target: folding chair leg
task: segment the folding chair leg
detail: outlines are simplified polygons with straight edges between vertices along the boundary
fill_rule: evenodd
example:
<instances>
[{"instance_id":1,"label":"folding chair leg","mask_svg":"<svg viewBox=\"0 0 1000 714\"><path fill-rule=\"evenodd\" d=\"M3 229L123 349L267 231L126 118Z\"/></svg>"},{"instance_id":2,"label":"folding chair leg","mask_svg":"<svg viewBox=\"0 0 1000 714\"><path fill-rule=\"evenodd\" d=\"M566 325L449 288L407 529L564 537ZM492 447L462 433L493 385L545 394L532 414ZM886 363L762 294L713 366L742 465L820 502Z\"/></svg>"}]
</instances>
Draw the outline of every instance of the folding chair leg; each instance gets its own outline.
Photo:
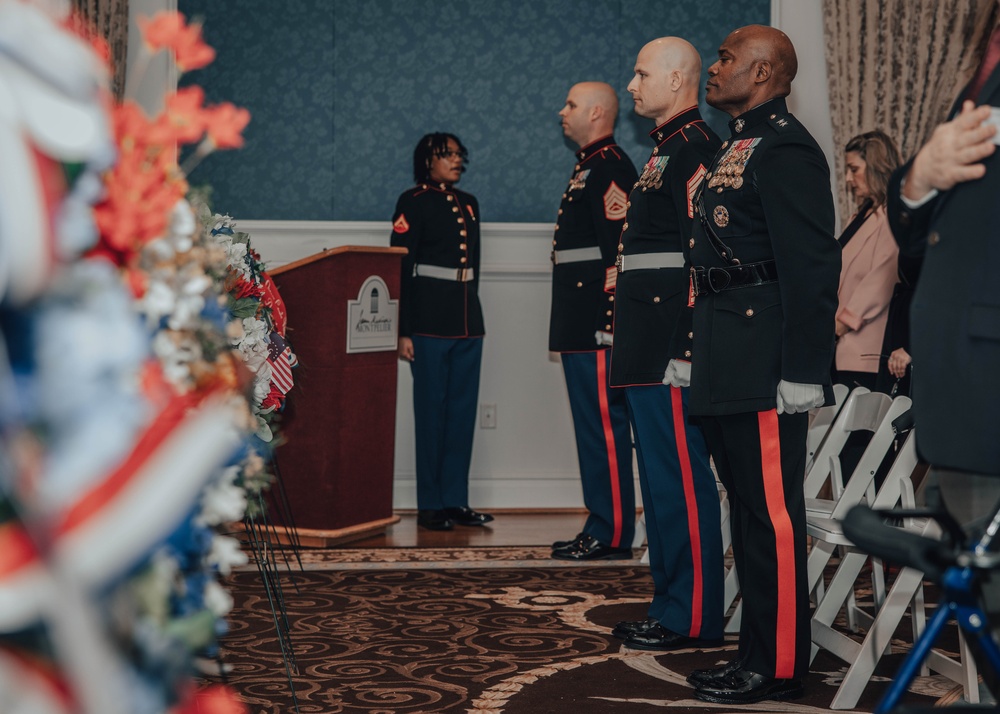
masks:
<instances>
[{"instance_id":1,"label":"folding chair leg","mask_svg":"<svg viewBox=\"0 0 1000 714\"><path fill-rule=\"evenodd\" d=\"M634 535L631 547L636 548L642 547L646 541L646 525L644 512L637 517L635 526ZM648 562L648 559L644 562Z\"/></svg>"}]
</instances>

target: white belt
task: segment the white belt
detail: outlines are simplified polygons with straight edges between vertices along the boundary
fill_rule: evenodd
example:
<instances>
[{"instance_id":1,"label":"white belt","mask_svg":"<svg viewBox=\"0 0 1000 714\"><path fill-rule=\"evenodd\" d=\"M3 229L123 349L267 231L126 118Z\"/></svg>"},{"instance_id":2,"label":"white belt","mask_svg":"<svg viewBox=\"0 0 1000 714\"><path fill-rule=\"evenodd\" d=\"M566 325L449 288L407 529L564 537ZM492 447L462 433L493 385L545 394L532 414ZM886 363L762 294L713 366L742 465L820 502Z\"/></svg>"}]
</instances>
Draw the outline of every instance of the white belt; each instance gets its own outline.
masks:
<instances>
[{"instance_id":1,"label":"white belt","mask_svg":"<svg viewBox=\"0 0 1000 714\"><path fill-rule=\"evenodd\" d=\"M616 263L620 272L639 269L680 268L684 267L684 257L681 252L673 253L660 253L625 255L619 255Z\"/></svg>"},{"instance_id":2,"label":"white belt","mask_svg":"<svg viewBox=\"0 0 1000 714\"><path fill-rule=\"evenodd\" d=\"M556 251L552 251L551 258L553 264L559 264L581 262L601 259L602 255L599 247L595 246L593 247Z\"/></svg>"},{"instance_id":3,"label":"white belt","mask_svg":"<svg viewBox=\"0 0 1000 714\"><path fill-rule=\"evenodd\" d=\"M414 264L413 276L427 277L444 280L463 282L473 281L475 276L473 268L453 268L424 264Z\"/></svg>"}]
</instances>

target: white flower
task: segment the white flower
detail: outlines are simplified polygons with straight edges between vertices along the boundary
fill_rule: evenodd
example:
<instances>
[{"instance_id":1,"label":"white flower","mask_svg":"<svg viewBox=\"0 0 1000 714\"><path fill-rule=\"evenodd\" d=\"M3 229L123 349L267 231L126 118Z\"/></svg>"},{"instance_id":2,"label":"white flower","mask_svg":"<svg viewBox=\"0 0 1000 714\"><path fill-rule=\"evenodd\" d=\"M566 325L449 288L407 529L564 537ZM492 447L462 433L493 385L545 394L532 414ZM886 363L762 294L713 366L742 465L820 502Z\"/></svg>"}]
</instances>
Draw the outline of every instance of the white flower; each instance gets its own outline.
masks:
<instances>
[{"instance_id":1,"label":"white flower","mask_svg":"<svg viewBox=\"0 0 1000 714\"><path fill-rule=\"evenodd\" d=\"M249 562L246 554L242 551L238 540L227 536L213 535L211 549L206 558L207 563L216 568L221 575L226 576L230 575L233 567L245 565Z\"/></svg>"},{"instance_id":2,"label":"white flower","mask_svg":"<svg viewBox=\"0 0 1000 714\"><path fill-rule=\"evenodd\" d=\"M234 604L233 599L227 591L215 581L207 581L203 595L205 605L208 610L218 617L222 617L230 612Z\"/></svg>"},{"instance_id":3,"label":"white flower","mask_svg":"<svg viewBox=\"0 0 1000 714\"><path fill-rule=\"evenodd\" d=\"M239 472L239 466L233 466L224 470L216 481L206 486L202 494L200 503L201 511L195 520L197 524L212 526L227 522L240 520L246 512L247 503L245 491L234 483Z\"/></svg>"}]
</instances>

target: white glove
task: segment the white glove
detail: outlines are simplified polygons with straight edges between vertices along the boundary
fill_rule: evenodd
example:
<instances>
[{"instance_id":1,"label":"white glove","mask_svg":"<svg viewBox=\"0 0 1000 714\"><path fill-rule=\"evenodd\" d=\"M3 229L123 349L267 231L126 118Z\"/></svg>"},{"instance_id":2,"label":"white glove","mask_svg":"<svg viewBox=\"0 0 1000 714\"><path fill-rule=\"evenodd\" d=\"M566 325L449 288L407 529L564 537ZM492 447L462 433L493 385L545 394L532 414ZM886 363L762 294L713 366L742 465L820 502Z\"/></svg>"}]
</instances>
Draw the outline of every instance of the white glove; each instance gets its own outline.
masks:
<instances>
[{"instance_id":1,"label":"white glove","mask_svg":"<svg viewBox=\"0 0 1000 714\"><path fill-rule=\"evenodd\" d=\"M675 359L671 359L666 368L662 384L679 388L690 387L691 363Z\"/></svg>"},{"instance_id":2,"label":"white glove","mask_svg":"<svg viewBox=\"0 0 1000 714\"><path fill-rule=\"evenodd\" d=\"M793 414L807 411L813 408L822 406L825 400L822 385L797 383L780 380L777 389L777 414Z\"/></svg>"},{"instance_id":3,"label":"white glove","mask_svg":"<svg viewBox=\"0 0 1000 714\"><path fill-rule=\"evenodd\" d=\"M609 332L597 331L595 334L595 338L597 345L601 346L606 345L610 346L613 345L613 334Z\"/></svg>"}]
</instances>

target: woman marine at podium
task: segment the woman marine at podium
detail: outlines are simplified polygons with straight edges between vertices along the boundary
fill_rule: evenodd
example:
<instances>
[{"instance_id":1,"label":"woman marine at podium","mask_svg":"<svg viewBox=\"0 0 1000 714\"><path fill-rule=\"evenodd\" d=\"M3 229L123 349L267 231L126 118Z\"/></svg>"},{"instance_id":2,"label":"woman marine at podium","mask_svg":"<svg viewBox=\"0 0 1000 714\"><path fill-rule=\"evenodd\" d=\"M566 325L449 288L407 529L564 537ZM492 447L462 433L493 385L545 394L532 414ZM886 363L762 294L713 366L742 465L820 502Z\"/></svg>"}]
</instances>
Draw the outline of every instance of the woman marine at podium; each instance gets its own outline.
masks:
<instances>
[{"instance_id":1,"label":"woman marine at podium","mask_svg":"<svg viewBox=\"0 0 1000 714\"><path fill-rule=\"evenodd\" d=\"M414 186L399 197L393 217L392 245L409 249L402 262L398 357L410 362L413 379L418 515L418 525L431 530L451 530L455 524L479 527L493 520L493 516L477 512L468 507L468 482L478 397L484 326L478 294L480 255L479 207L475 196L454 188L465 169L467 150L455 135L435 132L422 137L414 151Z\"/></svg>"}]
</instances>

